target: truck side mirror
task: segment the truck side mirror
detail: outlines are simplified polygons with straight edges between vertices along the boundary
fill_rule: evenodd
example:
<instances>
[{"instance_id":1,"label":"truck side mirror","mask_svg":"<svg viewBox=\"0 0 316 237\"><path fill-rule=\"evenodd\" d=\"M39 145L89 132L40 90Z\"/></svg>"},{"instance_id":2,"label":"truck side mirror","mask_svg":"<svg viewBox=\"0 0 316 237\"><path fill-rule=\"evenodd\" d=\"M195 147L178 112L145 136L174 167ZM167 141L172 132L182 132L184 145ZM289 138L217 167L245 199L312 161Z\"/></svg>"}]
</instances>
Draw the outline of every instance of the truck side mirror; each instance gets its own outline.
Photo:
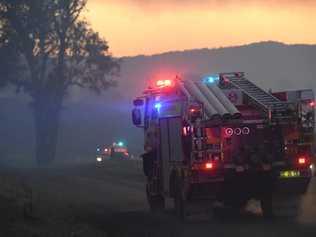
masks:
<instances>
[{"instance_id":1,"label":"truck side mirror","mask_svg":"<svg viewBox=\"0 0 316 237\"><path fill-rule=\"evenodd\" d=\"M133 102L134 106L143 106L144 102L143 99L135 99Z\"/></svg>"},{"instance_id":2,"label":"truck side mirror","mask_svg":"<svg viewBox=\"0 0 316 237\"><path fill-rule=\"evenodd\" d=\"M134 108L132 111L132 120L134 125L136 126L140 126L142 123L142 117L141 110L137 108Z\"/></svg>"}]
</instances>

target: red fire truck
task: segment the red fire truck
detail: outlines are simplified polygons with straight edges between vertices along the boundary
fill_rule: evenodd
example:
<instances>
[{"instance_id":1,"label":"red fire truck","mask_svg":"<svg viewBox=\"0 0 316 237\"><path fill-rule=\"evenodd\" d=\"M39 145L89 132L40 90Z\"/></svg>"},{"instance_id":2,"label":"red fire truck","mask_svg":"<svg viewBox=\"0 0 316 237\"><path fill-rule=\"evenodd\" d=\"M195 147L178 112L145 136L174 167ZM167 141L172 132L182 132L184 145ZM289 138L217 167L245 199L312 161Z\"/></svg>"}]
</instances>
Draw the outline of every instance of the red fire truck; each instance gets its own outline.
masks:
<instances>
[{"instance_id":1,"label":"red fire truck","mask_svg":"<svg viewBox=\"0 0 316 237\"><path fill-rule=\"evenodd\" d=\"M130 155L129 155L127 146L121 141L117 142L115 142L110 146L105 146L97 147L96 160L96 164L99 165L103 164L105 160L114 159L121 160L125 160L130 158Z\"/></svg>"},{"instance_id":2,"label":"red fire truck","mask_svg":"<svg viewBox=\"0 0 316 237\"><path fill-rule=\"evenodd\" d=\"M307 190L312 174L311 170L312 164L315 122L314 117L315 102L313 90L302 90L272 93L265 91L247 79L242 72L212 74L207 76L189 76L158 80L147 88L142 95L134 100L133 119L134 125L143 128L145 140L144 169L147 176L147 186L146 191L149 204L152 210L164 210L166 198L173 198L177 215L182 218L186 217L189 204L206 200L210 203L219 203L232 208L242 208L252 198L260 201L263 215L267 217L274 216L276 211L289 208L285 203L289 203L296 214L299 204L299 199Z\"/></svg>"}]
</instances>

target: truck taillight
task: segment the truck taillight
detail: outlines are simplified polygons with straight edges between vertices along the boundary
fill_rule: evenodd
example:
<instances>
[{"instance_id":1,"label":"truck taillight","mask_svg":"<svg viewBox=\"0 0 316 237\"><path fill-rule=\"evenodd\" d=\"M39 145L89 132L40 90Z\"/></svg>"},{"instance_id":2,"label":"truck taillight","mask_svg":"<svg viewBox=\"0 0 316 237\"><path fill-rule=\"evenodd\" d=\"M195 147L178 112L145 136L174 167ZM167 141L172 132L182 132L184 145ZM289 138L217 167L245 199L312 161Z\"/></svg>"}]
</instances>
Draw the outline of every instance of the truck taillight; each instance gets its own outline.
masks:
<instances>
[{"instance_id":1,"label":"truck taillight","mask_svg":"<svg viewBox=\"0 0 316 237\"><path fill-rule=\"evenodd\" d=\"M211 161L207 161L206 163L202 162L204 163L196 163L192 165L192 170L200 171L204 171L209 170L207 171L213 170L217 169L216 168L215 162Z\"/></svg>"},{"instance_id":2,"label":"truck taillight","mask_svg":"<svg viewBox=\"0 0 316 237\"><path fill-rule=\"evenodd\" d=\"M205 164L205 169L213 169L214 168L214 164L211 162L209 162Z\"/></svg>"},{"instance_id":3,"label":"truck taillight","mask_svg":"<svg viewBox=\"0 0 316 237\"><path fill-rule=\"evenodd\" d=\"M303 165L304 165L308 162L307 161L306 157L299 157L298 160L298 164Z\"/></svg>"},{"instance_id":4,"label":"truck taillight","mask_svg":"<svg viewBox=\"0 0 316 237\"><path fill-rule=\"evenodd\" d=\"M316 102L315 101L311 101L309 104L309 106L313 108L316 107Z\"/></svg>"},{"instance_id":5,"label":"truck taillight","mask_svg":"<svg viewBox=\"0 0 316 237\"><path fill-rule=\"evenodd\" d=\"M307 166L306 167L310 165L311 163L310 159L306 156L300 156L299 158L298 156L297 163L298 165L303 167Z\"/></svg>"}]
</instances>

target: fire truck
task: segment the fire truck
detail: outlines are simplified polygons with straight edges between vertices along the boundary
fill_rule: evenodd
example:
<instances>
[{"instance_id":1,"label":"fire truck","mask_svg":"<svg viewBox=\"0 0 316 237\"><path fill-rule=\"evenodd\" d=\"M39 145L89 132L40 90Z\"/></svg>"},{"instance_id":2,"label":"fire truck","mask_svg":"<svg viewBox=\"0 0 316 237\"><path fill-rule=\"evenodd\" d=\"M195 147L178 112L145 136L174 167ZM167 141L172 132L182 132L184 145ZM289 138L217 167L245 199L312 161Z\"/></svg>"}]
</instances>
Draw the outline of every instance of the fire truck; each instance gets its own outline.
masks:
<instances>
[{"instance_id":1,"label":"fire truck","mask_svg":"<svg viewBox=\"0 0 316 237\"><path fill-rule=\"evenodd\" d=\"M114 159L123 159L121 160L129 159L130 155L129 155L127 146L121 141L117 142L115 142L110 146L105 146L97 147L96 160L97 165L98 165L102 164L105 160Z\"/></svg>"},{"instance_id":2,"label":"fire truck","mask_svg":"<svg viewBox=\"0 0 316 237\"><path fill-rule=\"evenodd\" d=\"M299 208L300 197L307 191L312 175L312 167L315 121L314 116L315 102L313 90L301 90L278 92L265 91L246 78L245 73L240 72L212 74L205 76L193 75L171 78L165 78L152 83L144 90L143 94L133 101L134 107L132 113L133 123L144 130L145 149L149 150L148 155L145 159L151 160L147 177L146 193L151 210L164 210L166 198L172 198L177 216L183 218L187 217L190 204L205 201L209 203L219 203L225 206L239 209L245 206L249 200L254 199L260 202L263 216L271 217L283 209L285 214L290 207L295 214Z\"/></svg>"}]
</instances>

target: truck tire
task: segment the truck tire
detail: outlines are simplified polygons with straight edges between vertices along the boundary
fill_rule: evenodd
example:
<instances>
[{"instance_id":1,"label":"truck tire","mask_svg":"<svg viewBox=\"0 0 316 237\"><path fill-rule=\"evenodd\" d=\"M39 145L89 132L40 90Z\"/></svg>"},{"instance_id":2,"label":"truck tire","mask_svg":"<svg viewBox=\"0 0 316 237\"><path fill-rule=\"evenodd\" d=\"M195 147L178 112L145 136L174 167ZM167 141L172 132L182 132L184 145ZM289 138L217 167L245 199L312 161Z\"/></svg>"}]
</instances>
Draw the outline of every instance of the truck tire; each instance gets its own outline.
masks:
<instances>
[{"instance_id":1,"label":"truck tire","mask_svg":"<svg viewBox=\"0 0 316 237\"><path fill-rule=\"evenodd\" d=\"M169 190L170 196L171 198L175 198L175 189L176 191L175 186L175 182L176 176L175 172L172 172L171 176L170 174L169 183Z\"/></svg>"},{"instance_id":2,"label":"truck tire","mask_svg":"<svg viewBox=\"0 0 316 237\"><path fill-rule=\"evenodd\" d=\"M263 217L270 219L274 217L275 216L274 211L272 200L272 196L271 195L267 195L263 197L262 197L260 201L261 208Z\"/></svg>"},{"instance_id":3,"label":"truck tire","mask_svg":"<svg viewBox=\"0 0 316 237\"><path fill-rule=\"evenodd\" d=\"M163 196L159 195L153 195L148 191L148 187L146 187L147 200L151 211L153 212L157 212L164 211L165 207L165 200Z\"/></svg>"},{"instance_id":4,"label":"truck tire","mask_svg":"<svg viewBox=\"0 0 316 237\"><path fill-rule=\"evenodd\" d=\"M274 214L276 217L287 218L295 218L299 216L301 212L301 199L302 199L300 195L292 195L288 196L284 195L285 196L276 197L272 199L272 206Z\"/></svg>"},{"instance_id":5,"label":"truck tire","mask_svg":"<svg viewBox=\"0 0 316 237\"><path fill-rule=\"evenodd\" d=\"M176 215L180 220L184 221L186 217L186 202L183 191L183 184L180 178L178 177L176 177L175 181L175 185L174 190L175 188L174 199L174 206Z\"/></svg>"},{"instance_id":6,"label":"truck tire","mask_svg":"<svg viewBox=\"0 0 316 237\"><path fill-rule=\"evenodd\" d=\"M233 210L239 210L246 206L246 205L248 201L247 199L237 198L233 198L235 199L229 199L224 201L224 205L229 208Z\"/></svg>"}]
</instances>

